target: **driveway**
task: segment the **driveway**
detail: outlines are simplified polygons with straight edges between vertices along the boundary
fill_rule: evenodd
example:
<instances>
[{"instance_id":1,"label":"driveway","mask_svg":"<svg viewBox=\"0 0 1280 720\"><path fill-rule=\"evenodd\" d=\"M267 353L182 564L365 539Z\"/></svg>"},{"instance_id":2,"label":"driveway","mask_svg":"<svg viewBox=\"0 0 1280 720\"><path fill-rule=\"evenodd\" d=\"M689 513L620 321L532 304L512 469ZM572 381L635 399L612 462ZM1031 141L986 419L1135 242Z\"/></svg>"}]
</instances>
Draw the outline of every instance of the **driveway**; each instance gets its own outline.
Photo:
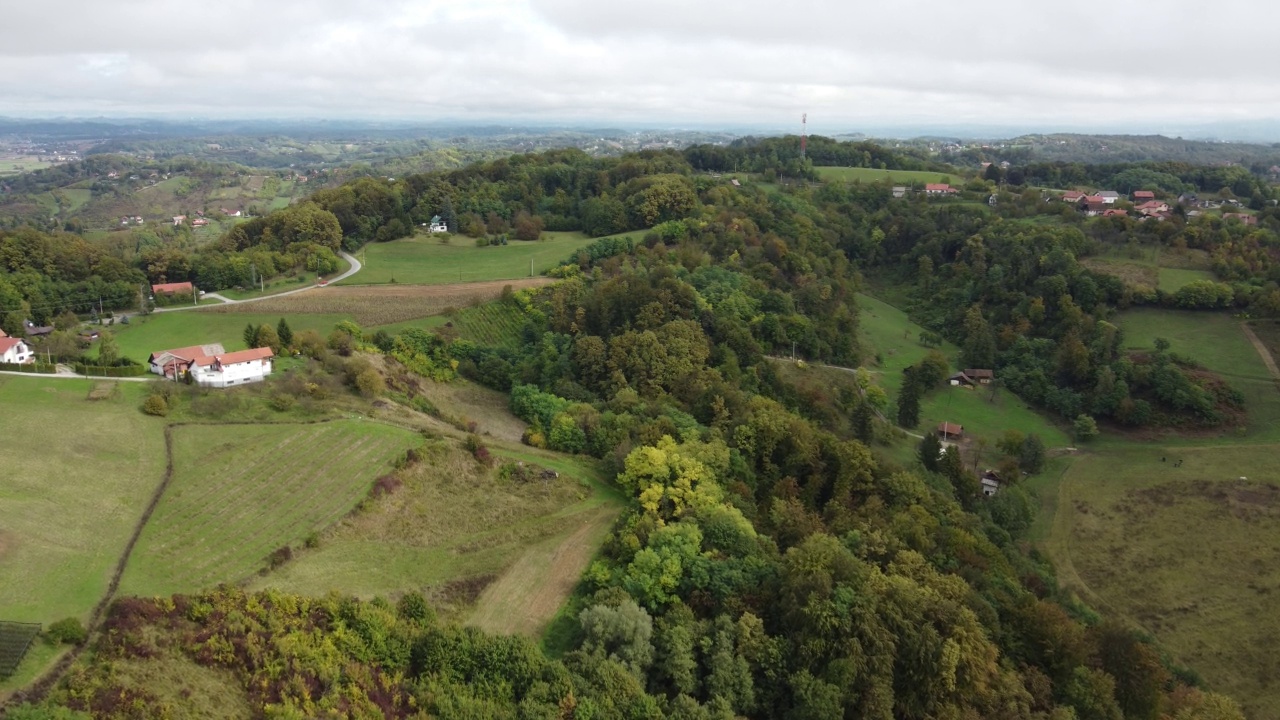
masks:
<instances>
[{"instance_id":1,"label":"driveway","mask_svg":"<svg viewBox=\"0 0 1280 720\"><path fill-rule=\"evenodd\" d=\"M235 300L216 293L205 293L204 298L214 298L220 300L225 304L231 304L250 303L273 298L277 298L307 291L321 286L318 282L298 288L268 295L241 300ZM340 275L325 281L325 285L341 281L357 273L362 267L361 263L352 255L344 251L338 254L350 264L349 269ZM197 309L202 306L194 305L177 307L157 308L153 311L157 313L166 312L186 311Z\"/></svg>"}]
</instances>

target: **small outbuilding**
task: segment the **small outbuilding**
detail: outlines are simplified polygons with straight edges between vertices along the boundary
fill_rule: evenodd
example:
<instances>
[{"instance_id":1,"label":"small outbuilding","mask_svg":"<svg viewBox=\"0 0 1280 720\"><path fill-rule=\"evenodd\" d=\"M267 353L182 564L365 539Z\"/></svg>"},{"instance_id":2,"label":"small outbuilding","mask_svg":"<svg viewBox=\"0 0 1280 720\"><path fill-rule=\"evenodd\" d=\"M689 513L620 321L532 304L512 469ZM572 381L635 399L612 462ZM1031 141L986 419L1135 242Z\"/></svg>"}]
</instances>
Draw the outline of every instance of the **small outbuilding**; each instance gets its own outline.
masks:
<instances>
[{"instance_id":1,"label":"small outbuilding","mask_svg":"<svg viewBox=\"0 0 1280 720\"><path fill-rule=\"evenodd\" d=\"M944 421L937 426L936 432L944 441L949 439L962 437L963 433L963 428L961 425Z\"/></svg>"},{"instance_id":2,"label":"small outbuilding","mask_svg":"<svg viewBox=\"0 0 1280 720\"><path fill-rule=\"evenodd\" d=\"M994 372L990 369L985 369L972 368L963 370L963 374L967 376L975 383L985 385L990 384L994 378Z\"/></svg>"},{"instance_id":3,"label":"small outbuilding","mask_svg":"<svg viewBox=\"0 0 1280 720\"><path fill-rule=\"evenodd\" d=\"M980 477L981 488L984 496L990 497L996 494L1000 489L1002 482L998 474L992 470L985 470Z\"/></svg>"}]
</instances>

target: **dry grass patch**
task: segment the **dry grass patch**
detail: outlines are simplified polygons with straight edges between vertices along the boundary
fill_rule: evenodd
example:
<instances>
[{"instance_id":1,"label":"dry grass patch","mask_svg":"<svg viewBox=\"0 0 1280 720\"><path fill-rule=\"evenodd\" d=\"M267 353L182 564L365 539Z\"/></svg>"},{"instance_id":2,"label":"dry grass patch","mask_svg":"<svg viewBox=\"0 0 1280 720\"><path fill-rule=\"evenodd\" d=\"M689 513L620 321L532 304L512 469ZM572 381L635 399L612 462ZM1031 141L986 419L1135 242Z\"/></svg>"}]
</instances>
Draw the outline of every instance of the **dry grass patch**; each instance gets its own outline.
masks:
<instances>
[{"instance_id":1,"label":"dry grass patch","mask_svg":"<svg viewBox=\"0 0 1280 720\"><path fill-rule=\"evenodd\" d=\"M516 290L550 284L553 278L536 278L441 285L354 285L317 288L285 296L246 303L228 304L209 308L209 312L267 314L288 316L302 314L341 315L349 316L362 326L377 326L403 322L442 313L451 308L460 308L498 298L506 285Z\"/></svg>"},{"instance_id":2,"label":"dry grass patch","mask_svg":"<svg viewBox=\"0 0 1280 720\"><path fill-rule=\"evenodd\" d=\"M1080 261L1083 266L1096 272L1118 278L1126 285L1130 287L1143 287L1151 289L1158 288L1160 281L1160 271L1158 267L1138 263L1098 258L1087 258Z\"/></svg>"},{"instance_id":3,"label":"dry grass patch","mask_svg":"<svg viewBox=\"0 0 1280 720\"><path fill-rule=\"evenodd\" d=\"M509 399L507 395L469 381L457 380L447 383L423 381L418 392L444 413L459 420L463 426L473 421L477 433L512 442L520 442L528 425L510 412Z\"/></svg>"}]
</instances>

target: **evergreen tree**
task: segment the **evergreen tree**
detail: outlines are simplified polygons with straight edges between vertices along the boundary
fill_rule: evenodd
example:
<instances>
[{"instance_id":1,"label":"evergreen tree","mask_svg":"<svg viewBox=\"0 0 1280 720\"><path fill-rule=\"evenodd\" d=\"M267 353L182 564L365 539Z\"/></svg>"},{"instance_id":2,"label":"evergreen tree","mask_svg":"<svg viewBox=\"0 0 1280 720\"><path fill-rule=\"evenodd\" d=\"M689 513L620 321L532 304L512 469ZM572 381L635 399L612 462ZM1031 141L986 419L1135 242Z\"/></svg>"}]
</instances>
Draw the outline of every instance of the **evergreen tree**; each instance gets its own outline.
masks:
<instances>
[{"instance_id":1,"label":"evergreen tree","mask_svg":"<svg viewBox=\"0 0 1280 720\"><path fill-rule=\"evenodd\" d=\"M1042 439L1034 433L1026 436L1020 449L1019 458L1019 464L1024 472L1031 474L1036 474L1043 470L1046 459L1046 448Z\"/></svg>"},{"instance_id":2,"label":"evergreen tree","mask_svg":"<svg viewBox=\"0 0 1280 720\"><path fill-rule=\"evenodd\" d=\"M918 448L919 457L921 462L925 469L931 472L938 472L940 456L942 452L942 446L940 441L936 434L932 432L927 432L920 442Z\"/></svg>"},{"instance_id":3,"label":"evergreen tree","mask_svg":"<svg viewBox=\"0 0 1280 720\"><path fill-rule=\"evenodd\" d=\"M281 346L286 347L292 346L293 338L293 333L285 318L282 317L279 321L276 331Z\"/></svg>"},{"instance_id":4,"label":"evergreen tree","mask_svg":"<svg viewBox=\"0 0 1280 720\"><path fill-rule=\"evenodd\" d=\"M258 340L259 327L249 323L243 331L243 339L247 348L254 348L259 347Z\"/></svg>"},{"instance_id":5,"label":"evergreen tree","mask_svg":"<svg viewBox=\"0 0 1280 720\"><path fill-rule=\"evenodd\" d=\"M996 344L994 334L978 306L974 305L966 313L964 320L964 327L965 337L961 355L962 368L993 368L995 363Z\"/></svg>"},{"instance_id":6,"label":"evergreen tree","mask_svg":"<svg viewBox=\"0 0 1280 720\"><path fill-rule=\"evenodd\" d=\"M851 419L852 429L855 437L864 443L868 443L872 441L874 435L873 410L868 402L863 401L858 403L853 412Z\"/></svg>"},{"instance_id":7,"label":"evergreen tree","mask_svg":"<svg viewBox=\"0 0 1280 720\"><path fill-rule=\"evenodd\" d=\"M919 422L920 404L920 386L912 379L905 383L899 396L897 418L899 426L909 429L917 426Z\"/></svg>"}]
</instances>

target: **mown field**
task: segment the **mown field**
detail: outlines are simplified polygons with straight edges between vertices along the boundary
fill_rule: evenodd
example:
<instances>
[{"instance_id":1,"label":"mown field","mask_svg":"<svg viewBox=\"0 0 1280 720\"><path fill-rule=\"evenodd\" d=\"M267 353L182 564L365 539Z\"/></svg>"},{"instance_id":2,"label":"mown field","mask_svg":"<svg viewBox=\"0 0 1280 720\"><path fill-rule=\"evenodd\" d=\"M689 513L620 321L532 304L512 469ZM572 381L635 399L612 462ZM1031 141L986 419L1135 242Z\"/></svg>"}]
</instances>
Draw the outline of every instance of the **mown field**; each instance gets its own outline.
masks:
<instances>
[{"instance_id":1,"label":"mown field","mask_svg":"<svg viewBox=\"0 0 1280 720\"><path fill-rule=\"evenodd\" d=\"M560 477L519 482L501 478L496 467L484 467L452 440L441 439L427 445L423 462L399 474L404 485L320 535L319 547L302 551L294 561L250 584L254 587L274 587L303 594L319 594L334 590L367 598L377 595L392 597L409 590L423 590L446 617L471 622L492 631L538 635L557 612L601 543L622 503L614 490L604 485L593 464L526 449L490 447L504 461L518 460L558 471Z\"/></svg>"},{"instance_id":2,"label":"mown field","mask_svg":"<svg viewBox=\"0 0 1280 720\"><path fill-rule=\"evenodd\" d=\"M1081 259L1081 264L1094 271L1117 277L1130 286L1140 286L1170 292L1175 292L1190 282L1198 280L1216 280L1216 276L1209 270L1209 257L1204 251L1196 250L1170 251L1165 248L1133 247L1109 247L1100 255Z\"/></svg>"},{"instance_id":3,"label":"mown field","mask_svg":"<svg viewBox=\"0 0 1280 720\"><path fill-rule=\"evenodd\" d=\"M174 428L174 474L171 484L144 530L120 585L124 594L161 595L204 589L225 582L239 582L265 567L270 554L280 548L301 544L308 535L321 531L349 512L368 492L375 477L390 470L393 460L417 442L408 431L367 421L353 420L307 425L188 425Z\"/></svg>"},{"instance_id":4,"label":"mown field","mask_svg":"<svg viewBox=\"0 0 1280 720\"><path fill-rule=\"evenodd\" d=\"M228 352L245 348L242 332L248 323L277 325L282 315L263 313L222 313L203 310L157 313L146 316L133 316L129 325L116 325L108 329L115 333L122 355L144 363L151 353L160 350L211 343L221 343ZM289 315L287 319L294 333L309 329L327 335L339 321L350 318L344 315L308 315Z\"/></svg>"},{"instance_id":5,"label":"mown field","mask_svg":"<svg viewBox=\"0 0 1280 720\"><path fill-rule=\"evenodd\" d=\"M163 478L165 460L163 424L137 411L145 386L139 383L121 383L116 398L88 401L90 382L5 376L0 377L0 461L7 470L0 475L0 619L46 624L72 615L84 620L106 591L110 577L141 514ZM57 652L39 641L14 676L0 685L0 693L27 683L52 660Z\"/></svg>"},{"instance_id":6,"label":"mown field","mask_svg":"<svg viewBox=\"0 0 1280 720\"><path fill-rule=\"evenodd\" d=\"M910 184L944 183L961 184L967 179L958 173L942 173L927 171L885 170L870 168L825 166L814 168L821 179L827 181L837 181L871 183L881 182L886 180L897 183Z\"/></svg>"},{"instance_id":7,"label":"mown field","mask_svg":"<svg viewBox=\"0 0 1280 720\"><path fill-rule=\"evenodd\" d=\"M571 257L580 249L596 241L579 232L544 232L542 241L512 241L506 246L476 247L473 239L463 236L452 236L446 244L440 237L421 234L414 237L385 243L371 243L364 248L361 259L365 266L360 273L343 281L343 285L398 283L427 285L524 278L538 275ZM638 231L626 234L638 239L644 234Z\"/></svg>"},{"instance_id":8,"label":"mown field","mask_svg":"<svg viewBox=\"0 0 1280 720\"><path fill-rule=\"evenodd\" d=\"M1061 584L1108 616L1121 618L1151 633L1176 662L1199 671L1212 689L1226 692L1241 702L1250 718L1280 719L1280 659L1273 650L1280 645L1280 616L1275 611L1275 596L1280 590L1280 547L1274 541L1280 533L1280 476L1274 460L1280 447L1272 444L1245 446L1175 447L1133 444L1075 457L1059 484L1047 484L1042 492L1053 494L1047 535L1041 543L1054 562Z\"/></svg>"}]
</instances>

